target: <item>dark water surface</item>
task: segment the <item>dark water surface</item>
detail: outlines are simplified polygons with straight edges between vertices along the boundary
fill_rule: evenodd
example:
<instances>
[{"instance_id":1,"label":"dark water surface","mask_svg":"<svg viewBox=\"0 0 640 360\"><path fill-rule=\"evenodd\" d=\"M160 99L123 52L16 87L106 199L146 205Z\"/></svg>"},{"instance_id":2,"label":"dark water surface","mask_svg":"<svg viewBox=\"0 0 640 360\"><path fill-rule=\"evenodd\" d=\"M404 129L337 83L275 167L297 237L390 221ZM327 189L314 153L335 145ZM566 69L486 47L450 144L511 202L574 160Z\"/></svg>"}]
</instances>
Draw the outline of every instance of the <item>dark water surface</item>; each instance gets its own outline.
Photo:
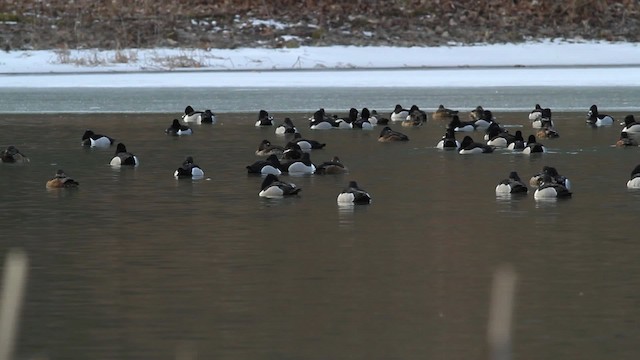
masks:
<instances>
[{"instance_id":1,"label":"dark water surface","mask_svg":"<svg viewBox=\"0 0 640 360\"><path fill-rule=\"evenodd\" d=\"M640 271L637 220L640 209L640 193L626 190L627 177L640 160L640 148L614 149L621 127L591 129L584 124L585 111L554 113L560 139L542 141L550 151L540 156L526 156L508 151L466 156L433 148L444 131L444 124L432 121L422 128L400 128L412 139L406 143L377 143L378 131L313 131L306 129L307 112L274 113L278 120L290 115L306 137L328 143L310 156L317 164L338 154L351 171L345 175L281 176L303 188L300 197L272 201L257 197L261 178L247 175L244 167L259 158L253 152L262 138L284 145L272 128L254 128L256 113L220 113L217 125L195 125L195 135L177 138L165 136L164 130L179 113L105 114L0 115L2 148L13 143L32 159L28 165L0 164L2 253L15 246L26 250L31 265L18 345L19 358L80 359L302 359L487 359L486 332L492 272L503 263L512 264L518 275L513 340L514 359L637 359L640 354ZM496 199L494 186L514 169L526 180L546 165L554 166L572 180L574 197L565 201L537 202L532 197ZM85 128L116 137L141 159L138 168L112 169L108 164L114 150L84 149L79 144ZM373 204L340 210L336 203L337 193L353 178L373 195ZM171 174L188 154L205 170L205 180L175 180ZM77 190L46 190L44 184L60 167L81 183ZM497 112L498 121L528 134L533 132L523 111ZM627 112L613 113L620 121Z\"/></svg>"}]
</instances>

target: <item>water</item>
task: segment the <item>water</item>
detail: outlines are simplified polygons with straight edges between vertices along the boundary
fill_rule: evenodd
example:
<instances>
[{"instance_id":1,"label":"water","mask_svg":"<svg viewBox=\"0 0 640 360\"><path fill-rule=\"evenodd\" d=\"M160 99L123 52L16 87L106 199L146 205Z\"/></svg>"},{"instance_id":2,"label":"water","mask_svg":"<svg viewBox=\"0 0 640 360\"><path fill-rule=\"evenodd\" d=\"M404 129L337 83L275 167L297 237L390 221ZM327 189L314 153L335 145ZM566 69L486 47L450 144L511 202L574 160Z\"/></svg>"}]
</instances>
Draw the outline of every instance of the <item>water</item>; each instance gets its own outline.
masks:
<instances>
[{"instance_id":1,"label":"water","mask_svg":"<svg viewBox=\"0 0 640 360\"><path fill-rule=\"evenodd\" d=\"M207 359L487 359L486 330L492 272L503 263L512 264L518 275L514 328L514 358L634 359L638 357L640 302L635 280L639 275L636 217L640 210L640 193L625 189L629 173L637 165L640 148L621 149L611 147L619 137L620 126L592 130L583 123L586 111L554 113L560 139L542 141L550 151L540 156L525 156L508 151L466 156L433 148L445 130L443 123L431 122L421 128L401 129L412 139L407 143L377 143L378 131L310 131L304 127L308 112L286 111L274 113L279 120L289 115L307 137L328 143L325 149L312 152L312 161L322 162L337 154L351 170L347 175L281 176L303 188L300 197L276 200L258 198L261 177L248 176L244 167L257 159L254 152L262 138L283 145L271 128L254 128L257 111L220 113L216 125L195 125L194 136L173 138L163 132L180 110L163 113L140 113L132 106L129 113L43 114L2 114L0 120L5 130L0 146L15 145L31 158L29 165L1 164L0 180L3 185L0 249L23 248L29 256L31 266L17 352L22 359L37 356L52 359L172 359L177 357ZM496 199L494 186L514 169L526 180L546 165L554 166L572 180L574 197L565 201L535 202L531 193L524 198ZM138 168L113 169L107 165L115 149L83 149L79 142L86 128L115 137L142 160ZM336 194L353 178L374 197L372 205L341 209L336 204ZM205 180L175 180L171 174L188 154L205 170ZM61 167L81 184L77 190L46 190L44 184ZM523 111L496 112L499 121L527 134L533 132ZM471 96L469 109L483 101ZM84 90L95 99L105 94ZM521 94L518 104L532 101ZM613 112L619 121L627 112Z\"/></svg>"}]
</instances>

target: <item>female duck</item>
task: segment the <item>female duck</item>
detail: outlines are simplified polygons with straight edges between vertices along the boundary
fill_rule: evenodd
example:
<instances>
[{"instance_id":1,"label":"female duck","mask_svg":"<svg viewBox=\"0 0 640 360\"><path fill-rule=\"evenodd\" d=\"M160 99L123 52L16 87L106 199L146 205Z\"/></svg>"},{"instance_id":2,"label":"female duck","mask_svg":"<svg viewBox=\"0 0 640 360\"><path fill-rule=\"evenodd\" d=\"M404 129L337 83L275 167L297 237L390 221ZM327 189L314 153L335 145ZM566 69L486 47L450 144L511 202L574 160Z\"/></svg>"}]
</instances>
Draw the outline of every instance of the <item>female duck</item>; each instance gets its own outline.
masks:
<instances>
[{"instance_id":1,"label":"female duck","mask_svg":"<svg viewBox=\"0 0 640 360\"><path fill-rule=\"evenodd\" d=\"M550 177L551 181L555 182L561 185L570 190L571 188L571 183L569 179L564 176L560 175L557 170L553 167L548 166L544 166L541 173L535 175L531 177L529 181L529 185L533 187L538 187L542 184L544 175L548 175Z\"/></svg>"},{"instance_id":2,"label":"female duck","mask_svg":"<svg viewBox=\"0 0 640 360\"><path fill-rule=\"evenodd\" d=\"M280 156L284 153L284 148L280 146L272 145L270 141L265 139L260 142L258 149L254 152L258 156L263 156L276 155Z\"/></svg>"},{"instance_id":3,"label":"female duck","mask_svg":"<svg viewBox=\"0 0 640 360\"><path fill-rule=\"evenodd\" d=\"M542 177L542 181L540 185L534 193L534 199L538 200L543 199L568 198L572 196L572 194L567 187L557 182L548 174L544 174Z\"/></svg>"},{"instance_id":4,"label":"female duck","mask_svg":"<svg viewBox=\"0 0 640 360\"><path fill-rule=\"evenodd\" d=\"M446 150L454 150L459 148L460 147L460 143L456 140L454 130L449 128L443 136L436 146L436 148Z\"/></svg>"},{"instance_id":5,"label":"female duck","mask_svg":"<svg viewBox=\"0 0 640 360\"><path fill-rule=\"evenodd\" d=\"M269 126L273 126L273 122L274 118L265 110L260 110L259 112L258 119L255 124L256 127Z\"/></svg>"},{"instance_id":6,"label":"female duck","mask_svg":"<svg viewBox=\"0 0 640 360\"><path fill-rule=\"evenodd\" d=\"M624 123L624 127L622 131L622 132L629 133L640 133L640 123L636 122L634 115L628 114L630 115L625 116Z\"/></svg>"},{"instance_id":7,"label":"female duck","mask_svg":"<svg viewBox=\"0 0 640 360\"><path fill-rule=\"evenodd\" d=\"M625 132L621 132L619 140L615 143L616 147L627 147L631 146L633 147L638 146L638 142L636 140L629 137L629 133Z\"/></svg>"},{"instance_id":8,"label":"female duck","mask_svg":"<svg viewBox=\"0 0 640 360\"><path fill-rule=\"evenodd\" d=\"M192 179L201 178L204 176L204 172L198 165L194 164L192 156L188 156L180 167L174 171L174 177L178 179L187 178L194 178Z\"/></svg>"},{"instance_id":9,"label":"female duck","mask_svg":"<svg viewBox=\"0 0 640 360\"><path fill-rule=\"evenodd\" d=\"M28 157L23 154L14 146L10 145L0 153L0 162L7 163L25 163L30 161Z\"/></svg>"},{"instance_id":10,"label":"female duck","mask_svg":"<svg viewBox=\"0 0 640 360\"><path fill-rule=\"evenodd\" d=\"M537 142L535 136L531 134L528 138L526 145L522 151L523 154L544 153L546 152L546 148L542 144Z\"/></svg>"},{"instance_id":11,"label":"female duck","mask_svg":"<svg viewBox=\"0 0 640 360\"><path fill-rule=\"evenodd\" d=\"M640 165L639 165L635 167L631 173L630 179L629 179L627 183L627 187L630 189L640 189Z\"/></svg>"},{"instance_id":12,"label":"female duck","mask_svg":"<svg viewBox=\"0 0 640 360\"><path fill-rule=\"evenodd\" d=\"M458 115L458 111L456 110L452 110L447 108L446 109L444 105L440 104L436 111L432 113L432 118L433 120L442 121L451 121L454 115Z\"/></svg>"},{"instance_id":13,"label":"female duck","mask_svg":"<svg viewBox=\"0 0 640 360\"><path fill-rule=\"evenodd\" d=\"M197 124L206 123L212 124L216 122L215 114L212 113L211 110L199 111L195 111L190 105L185 108L184 114L182 116L183 121L197 123Z\"/></svg>"},{"instance_id":14,"label":"female duck","mask_svg":"<svg viewBox=\"0 0 640 360\"><path fill-rule=\"evenodd\" d=\"M407 141L409 140L408 136L399 132L393 130L389 127L387 126L382 129L382 130L378 139L379 142L390 142L403 141Z\"/></svg>"},{"instance_id":15,"label":"female duck","mask_svg":"<svg viewBox=\"0 0 640 360\"><path fill-rule=\"evenodd\" d=\"M329 161L324 162L317 166L315 174L338 174L347 173L348 169L341 161L338 156L335 156Z\"/></svg>"},{"instance_id":16,"label":"female duck","mask_svg":"<svg viewBox=\"0 0 640 360\"><path fill-rule=\"evenodd\" d=\"M58 169L56 173L55 177L47 181L46 186L48 188L73 188L78 187L79 183L66 175L62 169Z\"/></svg>"},{"instance_id":17,"label":"female duck","mask_svg":"<svg viewBox=\"0 0 640 360\"><path fill-rule=\"evenodd\" d=\"M174 136L189 135L193 134L193 132L191 128L185 125L180 124L179 120L178 119L174 119L171 126L169 127L165 130L166 134Z\"/></svg>"},{"instance_id":18,"label":"female duck","mask_svg":"<svg viewBox=\"0 0 640 360\"><path fill-rule=\"evenodd\" d=\"M134 166L138 166L139 162L137 157L128 151L123 143L118 143L115 155L111 160L110 163L111 166L119 166L123 165Z\"/></svg>"},{"instance_id":19,"label":"female duck","mask_svg":"<svg viewBox=\"0 0 640 360\"><path fill-rule=\"evenodd\" d=\"M496 195L517 194L525 194L528 192L528 188L521 180L516 171L512 171L507 179L502 180L496 187L495 191Z\"/></svg>"},{"instance_id":20,"label":"female duck","mask_svg":"<svg viewBox=\"0 0 640 360\"><path fill-rule=\"evenodd\" d=\"M408 110L404 108L399 104L397 104L394 109L391 113L390 116L390 120L395 122L398 121L402 121L406 120L406 119L409 114L409 110Z\"/></svg>"},{"instance_id":21,"label":"female duck","mask_svg":"<svg viewBox=\"0 0 640 360\"><path fill-rule=\"evenodd\" d=\"M427 113L419 108L417 105L412 105L409 111L409 115L406 118L401 124L404 127L413 127L420 126L424 125L427 121Z\"/></svg>"},{"instance_id":22,"label":"female duck","mask_svg":"<svg viewBox=\"0 0 640 360\"><path fill-rule=\"evenodd\" d=\"M337 197L337 204L371 204L371 197L369 193L359 187L356 181L350 181L348 185Z\"/></svg>"},{"instance_id":23,"label":"female duck","mask_svg":"<svg viewBox=\"0 0 640 360\"><path fill-rule=\"evenodd\" d=\"M81 142L82 146L99 147L109 147L113 144L115 140L108 136L100 134L96 134L91 130L86 130L82 137L82 141Z\"/></svg>"},{"instance_id":24,"label":"female duck","mask_svg":"<svg viewBox=\"0 0 640 360\"><path fill-rule=\"evenodd\" d=\"M596 127L607 126L611 126L614 122L614 118L609 115L603 114L599 114L597 106L595 104L590 107L590 109L587 114L587 118L586 122L591 125Z\"/></svg>"},{"instance_id":25,"label":"female duck","mask_svg":"<svg viewBox=\"0 0 640 360\"><path fill-rule=\"evenodd\" d=\"M284 182L279 180L276 175L272 174L268 174L263 181L261 185L261 190L259 193L259 197L274 198L281 198L285 196L289 196L298 194L302 190L295 185L296 184Z\"/></svg>"},{"instance_id":26,"label":"female duck","mask_svg":"<svg viewBox=\"0 0 640 360\"><path fill-rule=\"evenodd\" d=\"M488 145L475 142L470 136L465 136L462 141L458 153L464 155L471 154L492 153L494 148Z\"/></svg>"},{"instance_id":27,"label":"female duck","mask_svg":"<svg viewBox=\"0 0 640 360\"><path fill-rule=\"evenodd\" d=\"M276 155L270 155L264 160L259 160L251 164L246 166L248 174L252 174L269 175L267 174L279 175L282 173L280 169L281 165Z\"/></svg>"}]
</instances>

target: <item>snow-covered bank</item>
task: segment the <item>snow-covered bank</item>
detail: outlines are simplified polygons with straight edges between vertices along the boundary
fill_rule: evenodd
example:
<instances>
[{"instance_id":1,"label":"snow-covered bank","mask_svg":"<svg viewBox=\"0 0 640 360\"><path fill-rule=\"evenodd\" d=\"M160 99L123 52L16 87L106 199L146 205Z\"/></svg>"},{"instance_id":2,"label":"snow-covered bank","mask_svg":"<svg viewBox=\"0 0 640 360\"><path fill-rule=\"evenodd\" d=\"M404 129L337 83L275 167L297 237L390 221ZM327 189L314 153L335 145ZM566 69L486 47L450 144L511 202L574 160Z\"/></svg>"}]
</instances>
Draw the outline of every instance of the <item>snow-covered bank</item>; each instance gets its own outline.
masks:
<instances>
[{"instance_id":1,"label":"snow-covered bank","mask_svg":"<svg viewBox=\"0 0 640 360\"><path fill-rule=\"evenodd\" d=\"M388 47L304 47L288 49L221 49L201 50L171 49L104 51L93 50L69 51L20 51L0 53L0 87L272 87L361 87L374 86L397 87L465 87L500 86L639 86L640 80L640 45L632 43L573 43L548 41L536 43L468 46L396 48Z\"/></svg>"}]
</instances>

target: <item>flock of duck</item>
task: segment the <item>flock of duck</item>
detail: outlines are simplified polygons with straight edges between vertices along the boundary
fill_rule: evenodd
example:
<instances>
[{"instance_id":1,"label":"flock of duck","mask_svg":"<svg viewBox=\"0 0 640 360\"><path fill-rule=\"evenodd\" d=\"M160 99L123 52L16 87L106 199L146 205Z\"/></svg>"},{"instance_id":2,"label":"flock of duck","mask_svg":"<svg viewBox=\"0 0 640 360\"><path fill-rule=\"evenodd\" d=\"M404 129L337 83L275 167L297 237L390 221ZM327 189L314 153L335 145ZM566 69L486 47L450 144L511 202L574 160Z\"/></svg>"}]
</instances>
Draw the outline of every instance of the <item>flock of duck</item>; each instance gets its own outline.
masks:
<instances>
[{"instance_id":1,"label":"flock of duck","mask_svg":"<svg viewBox=\"0 0 640 360\"><path fill-rule=\"evenodd\" d=\"M407 109L398 104L388 117L379 115L375 110L351 108L348 115L344 117L329 114L323 109L318 109L309 120L309 128L314 130L347 129L373 130L377 126L383 126L377 141L383 142L409 141L409 136L391 128L389 124L398 124L403 127L423 126L429 118L447 123L445 133L436 145L438 149L456 151L460 154L473 154L492 153L497 147L528 154L543 153L547 150L537 139L560 137L554 126L550 108L542 108L538 103L529 114L531 125L536 132L525 140L520 129L512 134L497 122L491 111L483 109L480 105L468 113L468 121L461 121L458 110L451 110L441 105L429 115L415 105ZM330 160L317 165L311 162L309 153L326 145L317 141L303 138L291 119L286 117L280 125L275 124L274 118L265 110L259 110L256 127L274 127L277 135L288 136L288 143L284 146L277 146L265 139L259 144L255 154L265 158L246 166L247 173L264 175L258 196L271 198L295 195L302 190L294 184L277 178L283 173L298 174L328 174L347 173L348 169L337 156ZM534 199L570 197L572 193L569 180L552 167L545 166L540 173L531 177L527 183L535 189ZM192 135L194 130L187 123L216 124L216 116L211 110L195 111L191 106L187 106L182 117L183 122L177 119L164 131L171 136ZM368 192L360 188L356 181L351 181L337 196L338 204L367 204L372 201ZM636 122L633 115L627 115L622 124L623 128L616 146L638 146L637 139L640 135L640 123ZM528 187L514 170L506 179L499 182L495 189L496 195L527 194ZM189 155L173 174L178 179L185 178L196 179L204 177L204 170L194 163L194 158ZM118 142L110 166L139 166L138 157L129 152L124 144ZM88 130L82 135L81 145L89 147L112 147L115 142L114 138ZM596 105L592 105L587 114L587 123L595 127L610 126L616 123L612 116L599 113ZM79 183L66 175L60 168L53 178L46 182L46 188L62 188L77 187ZM0 152L0 160L5 163L28 162L29 158L22 153L14 146L10 146ZM631 189L640 189L640 164L633 169L626 186ZM456 140L456 134L474 132L479 130L485 131L484 142L477 142L469 135L465 135L461 141Z\"/></svg>"}]
</instances>

